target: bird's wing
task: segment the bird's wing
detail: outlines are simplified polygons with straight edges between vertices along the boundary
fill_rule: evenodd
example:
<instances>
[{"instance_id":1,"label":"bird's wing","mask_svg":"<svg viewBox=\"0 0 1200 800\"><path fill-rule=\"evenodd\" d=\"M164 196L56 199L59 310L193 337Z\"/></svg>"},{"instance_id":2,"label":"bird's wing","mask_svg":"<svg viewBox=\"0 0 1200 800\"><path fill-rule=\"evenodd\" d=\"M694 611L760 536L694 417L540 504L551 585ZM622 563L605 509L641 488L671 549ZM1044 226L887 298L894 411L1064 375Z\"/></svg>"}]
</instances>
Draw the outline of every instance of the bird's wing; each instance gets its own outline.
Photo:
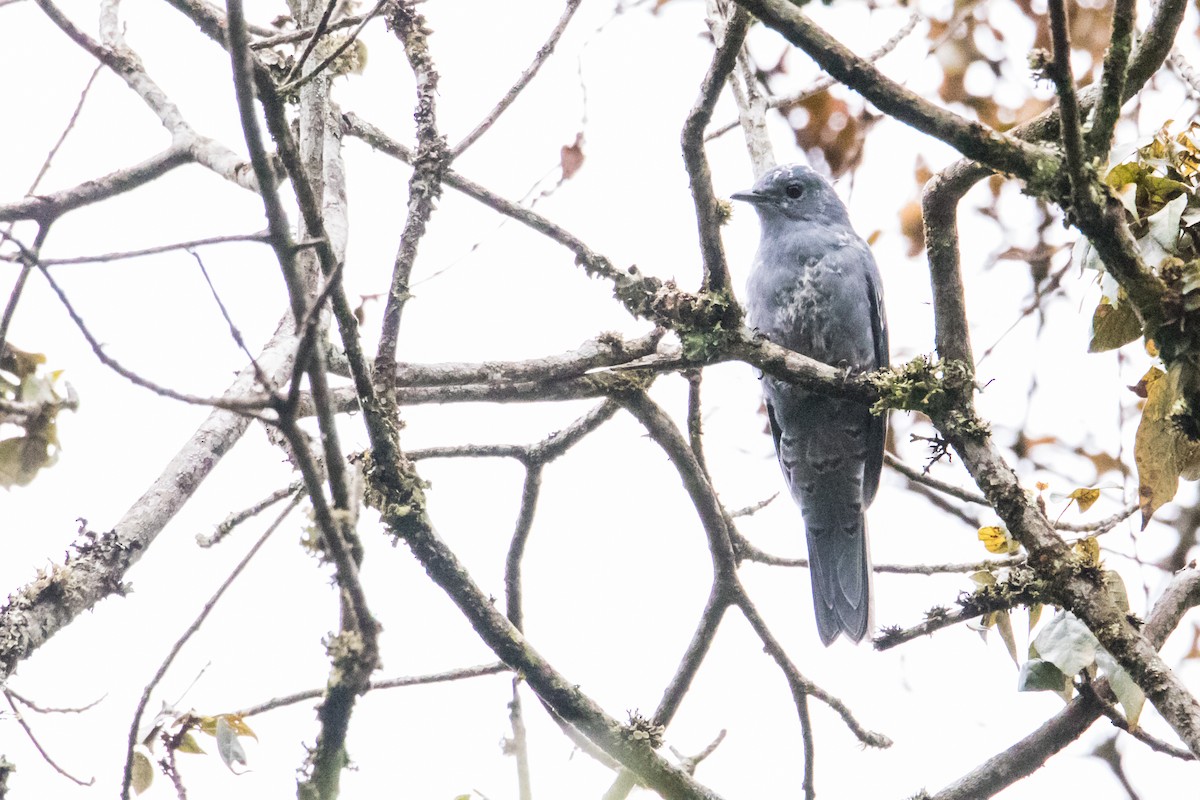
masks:
<instances>
[{"instance_id":1,"label":"bird's wing","mask_svg":"<svg viewBox=\"0 0 1200 800\"><path fill-rule=\"evenodd\" d=\"M865 508L870 506L877 492L883 459L887 427L887 412L871 417L870 426L867 433L866 452L863 480L863 503ZM871 270L868 275L867 288L869 299L875 358L873 368L878 369L889 365L890 358L889 337L880 284L877 271Z\"/></svg>"}]
</instances>

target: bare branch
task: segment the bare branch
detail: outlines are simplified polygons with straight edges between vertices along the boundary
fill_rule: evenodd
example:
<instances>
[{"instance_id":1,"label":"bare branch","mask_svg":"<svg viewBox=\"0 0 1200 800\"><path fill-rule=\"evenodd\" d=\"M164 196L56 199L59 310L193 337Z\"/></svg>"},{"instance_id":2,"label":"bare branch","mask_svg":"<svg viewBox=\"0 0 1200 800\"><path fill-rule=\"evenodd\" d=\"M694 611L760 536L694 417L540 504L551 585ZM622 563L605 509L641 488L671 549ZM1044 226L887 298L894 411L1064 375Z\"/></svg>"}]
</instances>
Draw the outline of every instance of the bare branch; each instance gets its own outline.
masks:
<instances>
[{"instance_id":1,"label":"bare branch","mask_svg":"<svg viewBox=\"0 0 1200 800\"><path fill-rule=\"evenodd\" d=\"M10 691L4 688L3 693L8 704L12 710L13 716L43 760L58 773L80 786L92 786L96 782L94 777L84 780L73 775L58 764L49 754L42 745L25 719L23 714L17 707L14 701L15 695Z\"/></svg>"},{"instance_id":2,"label":"bare branch","mask_svg":"<svg viewBox=\"0 0 1200 800\"><path fill-rule=\"evenodd\" d=\"M109 595L124 592L123 575L153 543L159 533L245 431L251 419L243 414L221 409L212 412L137 501L132 504L111 532L100 534L82 530L65 565L53 567L47 574L12 593L0 611L0 680L11 674L18 664L79 615ZM295 340L284 330L279 328L256 359L270 377L277 379L289 371ZM223 396L229 404L241 402L254 390L254 372L244 369Z\"/></svg>"},{"instance_id":3,"label":"bare branch","mask_svg":"<svg viewBox=\"0 0 1200 800\"><path fill-rule=\"evenodd\" d=\"M786 0L738 0L739 4L805 52L829 74L870 101L882 111L929 135L954 147L967 156L1000 171L1032 178L1039 164L1045 166L1045 153L1038 148L938 107L882 74L866 60L857 56L814 24L794 5Z\"/></svg>"},{"instance_id":4,"label":"bare branch","mask_svg":"<svg viewBox=\"0 0 1200 800\"><path fill-rule=\"evenodd\" d=\"M28 195L33 193L40 184L42 179L50 168L54 158L74 128L96 78L103 68L103 64L98 64L89 77L82 91L75 107L59 137L49 151L39 170L26 193Z\"/></svg>"},{"instance_id":5,"label":"bare branch","mask_svg":"<svg viewBox=\"0 0 1200 800\"><path fill-rule=\"evenodd\" d=\"M896 456L889 452L885 454L885 463L910 480L931 488L965 502L980 505L988 505L988 501L980 494L963 489L929 476L925 471L918 470L906 464Z\"/></svg>"},{"instance_id":6,"label":"bare branch","mask_svg":"<svg viewBox=\"0 0 1200 800\"><path fill-rule=\"evenodd\" d=\"M297 495L302 488L302 484L294 483L284 488L276 491L262 500L247 508L240 511L231 513L217 526L212 534L196 534L197 545L204 548L212 547L222 541L238 526L261 513L275 504L291 496Z\"/></svg>"},{"instance_id":7,"label":"bare branch","mask_svg":"<svg viewBox=\"0 0 1200 800\"><path fill-rule=\"evenodd\" d=\"M249 42L250 50L261 50L285 44L290 44L311 38L316 30L316 25L284 34L272 35ZM328 24L325 29L326 34L342 29L358 25L368 18L368 14L344 16Z\"/></svg>"},{"instance_id":8,"label":"bare branch","mask_svg":"<svg viewBox=\"0 0 1200 800\"><path fill-rule=\"evenodd\" d=\"M596 369L628 363L652 354L665 331L657 329L636 339L626 340L615 334L603 334L585 342L573 351L521 361L492 361L479 363L397 364L395 382L398 387L446 386L476 383L503 383L527 381L550 381L579 376Z\"/></svg>"},{"instance_id":9,"label":"bare branch","mask_svg":"<svg viewBox=\"0 0 1200 800\"><path fill-rule=\"evenodd\" d=\"M852 733L867 747L887 748L893 745L891 739L883 734L868 730L862 726L843 702L812 682L800 673L769 629L746 593L742 589L736 602L764 645L764 649L780 667L795 694L814 697L820 700L840 716ZM806 713L800 710L802 723L806 717Z\"/></svg>"},{"instance_id":10,"label":"bare branch","mask_svg":"<svg viewBox=\"0 0 1200 800\"><path fill-rule=\"evenodd\" d=\"M1116 0L1113 9L1111 41L1104 60L1100 92L1091 129L1087 135L1087 147L1089 156L1102 163L1107 161L1113 135L1124 99L1126 75L1131 51L1136 9L1134 0Z\"/></svg>"},{"instance_id":11,"label":"bare branch","mask_svg":"<svg viewBox=\"0 0 1200 800\"><path fill-rule=\"evenodd\" d=\"M717 98L733 70L750 24L750 15L740 7L730 5L728 15L720 11L708 22L718 43L708 70L701 84L699 96L686 118L681 138L684 159L695 208L704 274L701 291L727 292L731 283L719 229L728 213L723 211L714 194L711 174L704 148L704 132L710 122Z\"/></svg>"},{"instance_id":12,"label":"bare branch","mask_svg":"<svg viewBox=\"0 0 1200 800\"><path fill-rule=\"evenodd\" d=\"M408 212L394 264L391 283L382 318L382 326L376 358L376 369L381 374L389 374L394 366L402 311L409 297L411 274L418 246L434 208L434 202L441 193L444 172L448 163L446 144L437 127L435 109L438 75L429 52L425 19L416 10L408 0L398 0L389 23L401 40L416 81L417 99L414 113L417 129L417 150L412 160L413 172L409 182ZM382 388L385 397L392 397L390 387L386 385Z\"/></svg>"},{"instance_id":13,"label":"bare branch","mask_svg":"<svg viewBox=\"0 0 1200 800\"><path fill-rule=\"evenodd\" d=\"M127 192L151 182L177 167L195 160L193 154L184 147L174 146L138 164L49 195L35 195L7 204L0 204L0 223L22 220L34 220L44 227L71 210L102 201Z\"/></svg>"},{"instance_id":14,"label":"bare branch","mask_svg":"<svg viewBox=\"0 0 1200 800\"><path fill-rule=\"evenodd\" d=\"M218 244L245 242L269 243L269 234L265 232L206 237L193 240L126 251L115 252L90 256L80 256L39 260L45 266L69 265L99 263L138 258L183 250L189 251L202 247ZM303 246L304 242L296 245Z\"/></svg>"},{"instance_id":15,"label":"bare branch","mask_svg":"<svg viewBox=\"0 0 1200 800\"><path fill-rule=\"evenodd\" d=\"M34 0L45 14L70 38L116 74L141 98L172 136L172 148L186 152L191 160L201 164L235 184L253 190L258 188L249 178L243 160L235 153L214 140L198 135L185 120L180 110L150 77L134 52L124 45L114 11L105 10L102 14L102 34L106 40L105 45L97 42L73 24L65 14L49 0Z\"/></svg>"},{"instance_id":16,"label":"bare branch","mask_svg":"<svg viewBox=\"0 0 1200 800\"><path fill-rule=\"evenodd\" d=\"M394 688L401 688L461 680L511 671L504 663L498 662L474 667L461 668L428 675L382 679L372 679L368 691L375 691ZM233 713L238 716L249 717L306 701L319 699L326 690L322 687L272 699L256 705L243 708Z\"/></svg>"},{"instance_id":17,"label":"bare branch","mask_svg":"<svg viewBox=\"0 0 1200 800\"><path fill-rule=\"evenodd\" d=\"M1059 97L1060 134L1066 158L1066 170L1075 206L1088 203L1087 184L1092 175L1084 163L1083 140L1081 130L1080 112L1075 93L1075 81L1070 63L1071 51L1066 7L1063 0L1048 0L1048 4L1053 50L1050 63L1047 67Z\"/></svg>"},{"instance_id":18,"label":"bare branch","mask_svg":"<svg viewBox=\"0 0 1200 800\"><path fill-rule=\"evenodd\" d=\"M814 81L804 89L788 95L773 95L766 99L766 107L772 109L800 104L827 90L839 81L831 77L825 76ZM891 37L864 59L872 65L893 51L915 28L917 24L925 18L921 11L914 10L903 25ZM711 141L733 130L740 124L736 120L709 131L706 136L706 141Z\"/></svg>"}]
</instances>

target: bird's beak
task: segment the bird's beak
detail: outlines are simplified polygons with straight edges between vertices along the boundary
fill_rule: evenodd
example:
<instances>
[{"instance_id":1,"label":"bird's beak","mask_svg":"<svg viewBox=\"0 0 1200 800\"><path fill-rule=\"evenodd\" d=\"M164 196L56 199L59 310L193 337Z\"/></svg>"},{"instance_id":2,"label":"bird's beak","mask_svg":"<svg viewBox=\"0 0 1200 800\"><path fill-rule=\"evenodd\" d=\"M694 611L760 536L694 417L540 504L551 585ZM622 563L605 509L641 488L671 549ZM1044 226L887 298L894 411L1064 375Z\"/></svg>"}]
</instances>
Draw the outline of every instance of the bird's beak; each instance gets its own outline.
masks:
<instances>
[{"instance_id":1,"label":"bird's beak","mask_svg":"<svg viewBox=\"0 0 1200 800\"><path fill-rule=\"evenodd\" d=\"M730 195L730 199L756 204L762 203L767 198L751 190L736 192Z\"/></svg>"}]
</instances>

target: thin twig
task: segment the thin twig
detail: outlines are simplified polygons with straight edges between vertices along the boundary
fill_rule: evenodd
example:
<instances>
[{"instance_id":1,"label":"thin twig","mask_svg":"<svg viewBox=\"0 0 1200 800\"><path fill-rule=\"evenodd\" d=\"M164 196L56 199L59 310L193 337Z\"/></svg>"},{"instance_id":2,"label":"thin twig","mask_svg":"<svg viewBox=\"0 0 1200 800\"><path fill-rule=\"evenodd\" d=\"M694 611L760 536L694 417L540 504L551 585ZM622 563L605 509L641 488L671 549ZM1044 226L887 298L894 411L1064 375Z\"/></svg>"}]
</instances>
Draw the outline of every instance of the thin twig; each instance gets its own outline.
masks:
<instances>
[{"instance_id":1,"label":"thin twig","mask_svg":"<svg viewBox=\"0 0 1200 800\"><path fill-rule=\"evenodd\" d=\"M129 730L121 794L122 800L128 800L132 776L134 749L138 741L138 735L141 719L153 691L160 682L183 647L199 629L225 593L271 536L283 523L298 504L302 496L297 494L248 551L205 604L201 611L170 649L154 675L145 687L137 706Z\"/></svg>"},{"instance_id":2,"label":"thin twig","mask_svg":"<svg viewBox=\"0 0 1200 800\"><path fill-rule=\"evenodd\" d=\"M267 407L267 400L261 397L249 400L233 400L222 397L203 397L182 393L144 378L125 367L106 353L101 342L94 336L59 284L51 275L49 270L39 265L41 273L64 307L69 316L86 340L100 362L132 383L162 396L189 404L208 406L237 412L258 419L262 419L258 413Z\"/></svg>"},{"instance_id":3,"label":"thin twig","mask_svg":"<svg viewBox=\"0 0 1200 800\"><path fill-rule=\"evenodd\" d=\"M828 76L823 76L798 92L787 95L774 95L767 98L766 103L767 107L773 109L801 104L836 84L837 80ZM865 58L866 62L873 64L894 50L915 28L918 23L924 19L924 15L919 11L912 11L904 25L886 41ZM705 137L706 141L711 141L735 129L740 124L737 119L710 131Z\"/></svg>"},{"instance_id":4,"label":"thin twig","mask_svg":"<svg viewBox=\"0 0 1200 800\"><path fill-rule=\"evenodd\" d=\"M24 706L39 714L77 714L85 712L95 707L107 697L107 693L93 701L82 706L72 707L55 707L43 706L31 700L15 690L10 686L6 686L5 691Z\"/></svg>"},{"instance_id":5,"label":"thin twig","mask_svg":"<svg viewBox=\"0 0 1200 800\"><path fill-rule=\"evenodd\" d=\"M105 65L97 64L87 81L76 105L68 121L56 142L51 148L25 195L32 195L36 190L42 179L51 166L54 158L74 128L83 108L94 82Z\"/></svg>"},{"instance_id":6,"label":"thin twig","mask_svg":"<svg viewBox=\"0 0 1200 800\"><path fill-rule=\"evenodd\" d=\"M361 22L333 52L325 58L307 74L280 87L278 92L282 95L293 93L319 75L326 69L350 47L354 44L358 37L369 22L376 17L391 0L378 0L377 4L364 17ZM331 6L338 1L339 0L331 0ZM294 74L299 68L299 64L293 72ZM314 43L316 40L314 33Z\"/></svg>"},{"instance_id":7,"label":"thin twig","mask_svg":"<svg viewBox=\"0 0 1200 800\"><path fill-rule=\"evenodd\" d=\"M772 633L743 588L739 593L736 603L758 636L766 651L783 671L793 692L817 698L840 716L846 725L862 744L870 747L887 748L892 745L891 739L885 735L864 728L849 709L841 700L827 692L800 673L781 645ZM803 723L806 717L805 713L798 708Z\"/></svg>"},{"instance_id":8,"label":"thin twig","mask_svg":"<svg viewBox=\"0 0 1200 800\"><path fill-rule=\"evenodd\" d=\"M983 570L992 571L1020 565L1026 562L1026 556L1014 556L1006 559L989 559L971 562L932 564L872 564L872 570L877 573L923 575L948 574L967 574ZM736 541L738 554L745 560L770 566L797 568L809 568L809 560L805 558L788 558L766 553L740 536Z\"/></svg>"},{"instance_id":9,"label":"thin twig","mask_svg":"<svg viewBox=\"0 0 1200 800\"><path fill-rule=\"evenodd\" d=\"M200 255L193 250L188 249L187 253L194 258L206 282L222 316L228 326L232 339L248 358L251 366L262 385L266 386L268 379L252 353L247 346L243 336L231 317L228 310L216 289Z\"/></svg>"},{"instance_id":10,"label":"thin twig","mask_svg":"<svg viewBox=\"0 0 1200 800\"><path fill-rule=\"evenodd\" d=\"M1080 693L1092 693L1101 706L1103 715L1107 717L1114 726L1130 735L1154 751L1165 754L1184 761L1196 761L1196 756L1186 749L1178 747L1162 740L1146 732L1142 726L1131 728L1128 721L1109 699L1101 695L1091 682L1085 682L1079 685Z\"/></svg>"},{"instance_id":11,"label":"thin twig","mask_svg":"<svg viewBox=\"0 0 1200 800\"><path fill-rule=\"evenodd\" d=\"M92 786L95 782L95 777L90 778L86 781L76 777L64 769L52 758L39 741L25 719L21 711L17 709L14 699L15 695L6 689L2 691L13 713L15 719L24 731L27 737L44 760L48 764L58 773L80 786Z\"/></svg>"},{"instance_id":12,"label":"thin twig","mask_svg":"<svg viewBox=\"0 0 1200 800\"><path fill-rule=\"evenodd\" d=\"M138 258L182 250L187 251L210 245L243 242L269 243L270 237L267 232L227 235L209 237L133 250L115 252L91 256L81 256L61 258L40 258L41 263L46 266L73 265L108 262ZM303 246L303 242L296 245Z\"/></svg>"},{"instance_id":13,"label":"thin twig","mask_svg":"<svg viewBox=\"0 0 1200 800\"><path fill-rule=\"evenodd\" d=\"M297 494L303 487L301 483L295 482L288 486L278 490L251 506L238 512L232 512L217 526L212 534L196 534L197 544L201 547L206 548L216 545L225 539L235 528L279 502Z\"/></svg>"},{"instance_id":14,"label":"thin twig","mask_svg":"<svg viewBox=\"0 0 1200 800\"><path fill-rule=\"evenodd\" d=\"M297 30L289 33L269 36L250 42L249 46L251 50L258 50L301 41L308 39L312 36L317 27L313 27ZM357 25L365 19L367 14L347 16L326 25L326 33Z\"/></svg>"},{"instance_id":15,"label":"thin twig","mask_svg":"<svg viewBox=\"0 0 1200 800\"><path fill-rule=\"evenodd\" d=\"M319 40L324 35L334 10L339 6L339 0L326 0L325 10L314 28L299 57L282 83L286 85L294 81L301 71ZM286 89L281 89L281 94L287 94Z\"/></svg>"},{"instance_id":16,"label":"thin twig","mask_svg":"<svg viewBox=\"0 0 1200 800\"><path fill-rule=\"evenodd\" d=\"M452 161L459 156L486 132L507 109L532 80L555 49L565 30L580 4L582 0L567 0L564 10L558 22L546 40L536 53L532 62L522 73L513 85L485 117L460 142L450 149L448 159Z\"/></svg>"},{"instance_id":17,"label":"thin twig","mask_svg":"<svg viewBox=\"0 0 1200 800\"><path fill-rule=\"evenodd\" d=\"M499 661L484 665L462 668L426 675L371 680L368 691L373 691L433 684L460 680L511 671L508 666ZM276 698L232 712L236 716L249 717L307 701L321 698L325 690L323 687L308 690Z\"/></svg>"},{"instance_id":18,"label":"thin twig","mask_svg":"<svg viewBox=\"0 0 1200 800\"><path fill-rule=\"evenodd\" d=\"M981 494L960 488L932 477L923 471L911 467L889 451L885 455L885 463L910 480L926 486L965 502L981 505L988 506L988 501Z\"/></svg>"}]
</instances>

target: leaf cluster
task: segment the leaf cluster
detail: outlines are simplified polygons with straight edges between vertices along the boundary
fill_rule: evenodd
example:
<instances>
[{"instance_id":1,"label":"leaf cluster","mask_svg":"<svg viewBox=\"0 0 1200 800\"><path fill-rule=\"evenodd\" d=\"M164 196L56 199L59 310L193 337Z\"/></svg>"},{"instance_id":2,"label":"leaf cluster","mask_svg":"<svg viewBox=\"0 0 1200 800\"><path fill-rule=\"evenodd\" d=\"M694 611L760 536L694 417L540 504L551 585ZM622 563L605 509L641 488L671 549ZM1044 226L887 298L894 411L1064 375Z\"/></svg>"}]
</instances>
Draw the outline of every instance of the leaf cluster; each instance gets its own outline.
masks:
<instances>
[{"instance_id":1,"label":"leaf cluster","mask_svg":"<svg viewBox=\"0 0 1200 800\"><path fill-rule=\"evenodd\" d=\"M64 399L57 393L55 385L61 373L42 374L40 368L47 360L43 354L23 351L5 342L0 355L0 401L6 401L35 409L33 413L19 416L4 414L4 407L0 404L0 423L11 422L19 425L25 430L22 434L0 439L0 487L9 488L28 485L42 468L52 466L57 460L60 446L57 434L56 418Z\"/></svg>"}]
</instances>

